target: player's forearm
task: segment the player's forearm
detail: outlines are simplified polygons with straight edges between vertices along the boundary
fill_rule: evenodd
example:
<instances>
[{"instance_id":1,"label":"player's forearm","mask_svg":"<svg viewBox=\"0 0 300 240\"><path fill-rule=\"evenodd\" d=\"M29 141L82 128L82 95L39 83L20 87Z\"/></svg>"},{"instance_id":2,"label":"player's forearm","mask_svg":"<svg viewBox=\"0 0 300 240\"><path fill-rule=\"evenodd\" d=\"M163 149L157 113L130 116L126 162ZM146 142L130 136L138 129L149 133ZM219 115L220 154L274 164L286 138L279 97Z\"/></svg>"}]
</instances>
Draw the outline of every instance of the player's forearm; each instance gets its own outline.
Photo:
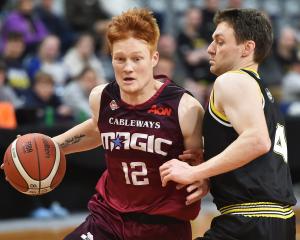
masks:
<instances>
[{"instance_id":1,"label":"player's forearm","mask_svg":"<svg viewBox=\"0 0 300 240\"><path fill-rule=\"evenodd\" d=\"M230 145L222 152L214 157L199 165L195 168L195 172L193 175L196 181L200 177L200 179L207 178L214 176L234 170L243 166L269 151L270 149L270 141L262 136L250 131L240 135L239 138Z\"/></svg>"},{"instance_id":2,"label":"player's forearm","mask_svg":"<svg viewBox=\"0 0 300 240\"><path fill-rule=\"evenodd\" d=\"M84 151L92 149L100 145L101 144L100 135L97 127L94 123L92 119L90 119L76 126L64 133L55 137L53 137L53 140L59 144L65 154L67 154Z\"/></svg>"}]
</instances>

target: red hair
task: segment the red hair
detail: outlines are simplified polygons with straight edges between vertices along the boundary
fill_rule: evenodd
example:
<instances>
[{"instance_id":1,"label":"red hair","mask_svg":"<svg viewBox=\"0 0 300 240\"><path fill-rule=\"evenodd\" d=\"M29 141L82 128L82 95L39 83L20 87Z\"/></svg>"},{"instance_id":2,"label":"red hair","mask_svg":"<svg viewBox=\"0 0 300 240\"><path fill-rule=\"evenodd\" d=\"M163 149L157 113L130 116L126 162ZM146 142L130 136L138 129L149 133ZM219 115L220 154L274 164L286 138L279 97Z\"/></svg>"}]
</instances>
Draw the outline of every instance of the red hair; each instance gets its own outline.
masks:
<instances>
[{"instance_id":1,"label":"red hair","mask_svg":"<svg viewBox=\"0 0 300 240\"><path fill-rule=\"evenodd\" d=\"M156 20L154 17L152 12L147 9L143 8L139 9L138 8L134 8L124 12L118 16L112 18L112 20L108 26L107 33L106 35L108 44L110 51L112 50L112 45L117 41L127 39L131 37L138 39L144 40L149 44L150 50L153 53L157 49L157 45L160 34L159 28Z\"/></svg>"}]
</instances>

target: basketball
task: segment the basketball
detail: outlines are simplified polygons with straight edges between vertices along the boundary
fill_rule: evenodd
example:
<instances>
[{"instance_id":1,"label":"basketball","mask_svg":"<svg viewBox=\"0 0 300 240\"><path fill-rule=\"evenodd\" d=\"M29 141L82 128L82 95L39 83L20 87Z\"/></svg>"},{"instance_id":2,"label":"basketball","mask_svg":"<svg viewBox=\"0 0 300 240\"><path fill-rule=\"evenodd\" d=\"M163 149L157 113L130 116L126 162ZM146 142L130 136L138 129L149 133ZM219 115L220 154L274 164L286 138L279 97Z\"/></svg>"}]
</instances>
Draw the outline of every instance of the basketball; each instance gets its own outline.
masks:
<instances>
[{"instance_id":1,"label":"basketball","mask_svg":"<svg viewBox=\"0 0 300 240\"><path fill-rule=\"evenodd\" d=\"M17 190L25 194L32 195L41 195L51 191L59 185L65 175L66 165L66 161L65 156L58 145L48 136L37 133L31 133L19 137L12 142L7 149L4 156L4 172L9 183Z\"/></svg>"}]
</instances>

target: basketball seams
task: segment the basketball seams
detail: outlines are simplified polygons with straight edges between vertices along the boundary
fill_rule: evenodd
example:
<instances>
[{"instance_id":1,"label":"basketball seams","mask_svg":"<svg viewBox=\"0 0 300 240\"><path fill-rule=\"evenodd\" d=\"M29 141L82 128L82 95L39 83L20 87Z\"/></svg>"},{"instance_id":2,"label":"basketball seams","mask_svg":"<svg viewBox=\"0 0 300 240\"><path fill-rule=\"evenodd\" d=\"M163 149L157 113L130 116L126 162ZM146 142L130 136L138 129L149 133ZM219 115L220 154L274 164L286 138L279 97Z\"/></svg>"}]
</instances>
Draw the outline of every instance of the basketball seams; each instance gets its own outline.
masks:
<instances>
[{"instance_id":1,"label":"basketball seams","mask_svg":"<svg viewBox=\"0 0 300 240\"><path fill-rule=\"evenodd\" d=\"M23 164L19 159L19 156L17 148L17 140L19 139L14 140L16 141L15 147L15 151L16 157L22 168L31 179L31 176L29 174L26 170L26 169ZM15 161L12 161L14 165L17 169L19 171L18 167L16 165ZM13 157L13 151L12 149L13 145L11 148L11 153ZM25 180L27 183L28 185L28 182L26 180L25 178ZM32 178L34 181L35 179Z\"/></svg>"},{"instance_id":2,"label":"basketball seams","mask_svg":"<svg viewBox=\"0 0 300 240\"><path fill-rule=\"evenodd\" d=\"M25 186L17 184L9 178L8 179L9 182L11 182L16 185L20 188L24 188L25 189L27 188L28 191L29 187L29 186L27 182L23 177L21 174L22 181L23 180L27 186ZM11 164L13 165L15 169L19 172L17 167L13 159L13 157L10 162L9 160L9 156L8 158L8 153L6 152L4 157L4 161L8 162L9 161L10 163ZM11 155L12 156L12 150L11 152L12 147L11 145L10 149ZM16 151L17 156L18 158L18 155Z\"/></svg>"},{"instance_id":3,"label":"basketball seams","mask_svg":"<svg viewBox=\"0 0 300 240\"><path fill-rule=\"evenodd\" d=\"M46 187L38 189L34 188L29 188L26 190L23 191L20 189L25 187L21 185L20 185L17 183L9 179L9 182L16 187L17 187L18 191L19 191L25 194L30 195L39 195L43 192L44 194L44 192L48 192L51 188L50 187ZM45 191L40 191L43 190Z\"/></svg>"},{"instance_id":4,"label":"basketball seams","mask_svg":"<svg viewBox=\"0 0 300 240\"><path fill-rule=\"evenodd\" d=\"M41 188L46 187L50 187L51 185L51 183L55 176L58 170L60 163L60 152L59 147L57 143L51 139L51 140L55 146L55 161L50 173L46 179L41 180Z\"/></svg>"},{"instance_id":5,"label":"basketball seams","mask_svg":"<svg viewBox=\"0 0 300 240\"><path fill-rule=\"evenodd\" d=\"M11 150L11 155L13 159L13 162L16 168L28 185L28 189L30 186L30 184L37 184L37 186L39 181L38 181L30 177L30 176L25 169L22 164L19 158L17 150L17 143L18 139L17 139L12 143Z\"/></svg>"},{"instance_id":6,"label":"basketball seams","mask_svg":"<svg viewBox=\"0 0 300 240\"><path fill-rule=\"evenodd\" d=\"M41 172L40 159L39 155L38 148L36 141L36 134L33 134L33 143L34 141L36 152L35 150L36 154L36 160L37 158L38 171L39 187L38 190L39 188L39 193L40 195L41 183Z\"/></svg>"}]
</instances>

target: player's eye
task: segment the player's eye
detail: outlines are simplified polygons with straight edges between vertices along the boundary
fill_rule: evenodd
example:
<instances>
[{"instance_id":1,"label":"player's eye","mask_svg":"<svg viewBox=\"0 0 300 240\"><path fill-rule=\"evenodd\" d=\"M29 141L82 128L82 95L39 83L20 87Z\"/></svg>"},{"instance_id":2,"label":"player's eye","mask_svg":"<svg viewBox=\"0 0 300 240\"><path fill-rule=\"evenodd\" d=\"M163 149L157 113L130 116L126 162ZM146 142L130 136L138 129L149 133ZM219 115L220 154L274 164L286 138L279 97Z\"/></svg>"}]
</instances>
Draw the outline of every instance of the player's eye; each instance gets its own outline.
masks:
<instances>
[{"instance_id":1,"label":"player's eye","mask_svg":"<svg viewBox=\"0 0 300 240\"><path fill-rule=\"evenodd\" d=\"M142 61L142 57L135 57L132 59L136 62L140 61L141 59Z\"/></svg>"},{"instance_id":2,"label":"player's eye","mask_svg":"<svg viewBox=\"0 0 300 240\"><path fill-rule=\"evenodd\" d=\"M124 62L125 60L125 58L121 57L114 57L114 60L118 62Z\"/></svg>"}]
</instances>

